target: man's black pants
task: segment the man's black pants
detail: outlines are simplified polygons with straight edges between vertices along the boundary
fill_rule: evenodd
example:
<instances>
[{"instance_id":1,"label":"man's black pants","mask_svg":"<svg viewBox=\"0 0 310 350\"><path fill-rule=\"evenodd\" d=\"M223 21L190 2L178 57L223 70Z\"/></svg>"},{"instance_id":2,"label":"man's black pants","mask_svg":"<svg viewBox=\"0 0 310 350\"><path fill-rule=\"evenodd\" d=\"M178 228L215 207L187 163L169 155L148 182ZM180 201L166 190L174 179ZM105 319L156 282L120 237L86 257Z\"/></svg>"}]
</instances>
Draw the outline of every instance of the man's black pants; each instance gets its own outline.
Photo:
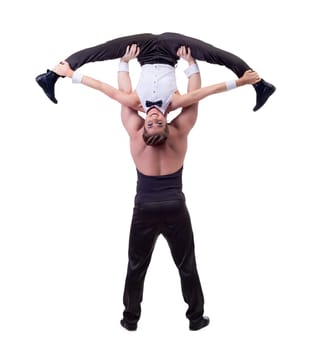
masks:
<instances>
[{"instance_id":1,"label":"man's black pants","mask_svg":"<svg viewBox=\"0 0 310 350\"><path fill-rule=\"evenodd\" d=\"M144 203L135 206L133 213L129 240L128 265L123 298L125 309L123 315L125 320L129 323L136 324L140 318L145 276L150 262L155 244L159 234L163 235L167 241L174 261L178 269L181 282L182 293L184 300L188 305L186 316L191 321L201 318L204 312L204 298L196 265L193 234L190 217L184 200L172 200L168 201ZM162 310L163 318L166 311Z\"/></svg>"},{"instance_id":2,"label":"man's black pants","mask_svg":"<svg viewBox=\"0 0 310 350\"><path fill-rule=\"evenodd\" d=\"M157 63L166 63L175 66L179 58L176 53L180 46L190 47L192 56L197 60L201 61L205 61L211 64L223 65L232 71L240 78L246 70L250 69L246 62L237 56L231 53L218 48L200 40L176 33L169 32L156 35L148 33L132 35L111 40L99 45L79 51L69 56L66 60L74 71L78 68L87 63L121 58L125 53L127 46L133 44L137 44L140 48L140 53L137 59L141 65Z\"/></svg>"}]
</instances>

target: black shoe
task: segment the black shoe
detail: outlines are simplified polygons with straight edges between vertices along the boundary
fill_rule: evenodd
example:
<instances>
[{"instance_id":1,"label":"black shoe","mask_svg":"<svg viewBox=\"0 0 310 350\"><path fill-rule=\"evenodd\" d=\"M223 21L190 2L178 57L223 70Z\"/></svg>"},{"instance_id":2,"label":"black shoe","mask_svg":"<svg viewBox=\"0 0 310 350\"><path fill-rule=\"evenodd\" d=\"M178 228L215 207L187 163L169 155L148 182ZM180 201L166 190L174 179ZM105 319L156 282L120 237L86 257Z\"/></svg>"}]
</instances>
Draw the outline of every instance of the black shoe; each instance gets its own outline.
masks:
<instances>
[{"instance_id":1,"label":"black shoe","mask_svg":"<svg viewBox=\"0 0 310 350\"><path fill-rule=\"evenodd\" d=\"M36 77L36 81L43 90L49 99L57 105L57 101L55 97L55 84L57 80L60 76L54 72L50 70L47 70L47 72L39 75Z\"/></svg>"},{"instance_id":2,"label":"black shoe","mask_svg":"<svg viewBox=\"0 0 310 350\"><path fill-rule=\"evenodd\" d=\"M254 108L253 107L253 111L256 111L262 107L266 102L271 95L275 92L276 88L271 84L261 79L259 82L253 85L256 91L256 104Z\"/></svg>"},{"instance_id":3,"label":"black shoe","mask_svg":"<svg viewBox=\"0 0 310 350\"><path fill-rule=\"evenodd\" d=\"M190 321L189 329L193 331L200 330L200 329L205 327L208 326L208 325L210 321L209 317L205 316L199 319L194 321Z\"/></svg>"},{"instance_id":4,"label":"black shoe","mask_svg":"<svg viewBox=\"0 0 310 350\"><path fill-rule=\"evenodd\" d=\"M137 329L137 323L131 323L123 319L120 322L121 326L128 330L129 331L136 331Z\"/></svg>"}]
</instances>

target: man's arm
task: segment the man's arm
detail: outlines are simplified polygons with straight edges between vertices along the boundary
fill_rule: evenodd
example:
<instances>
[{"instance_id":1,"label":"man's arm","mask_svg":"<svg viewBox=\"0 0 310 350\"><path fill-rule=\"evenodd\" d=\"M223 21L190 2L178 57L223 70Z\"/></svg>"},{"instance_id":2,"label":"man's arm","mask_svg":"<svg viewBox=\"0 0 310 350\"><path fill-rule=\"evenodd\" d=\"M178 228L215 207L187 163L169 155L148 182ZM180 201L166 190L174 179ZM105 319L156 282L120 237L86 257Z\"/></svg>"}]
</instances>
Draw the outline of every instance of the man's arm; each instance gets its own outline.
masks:
<instances>
[{"instance_id":1,"label":"man's arm","mask_svg":"<svg viewBox=\"0 0 310 350\"><path fill-rule=\"evenodd\" d=\"M70 67L68 63L64 61L64 62L57 64L53 69L58 75L67 77L71 78L73 83L80 83L96 90L100 91L109 97L115 100L121 104L128 106L135 109L138 109L140 102L137 95L130 90L129 92L121 91L106 83L95 79L85 75L83 75L77 71L73 71Z\"/></svg>"},{"instance_id":2,"label":"man's arm","mask_svg":"<svg viewBox=\"0 0 310 350\"><path fill-rule=\"evenodd\" d=\"M259 82L261 79L255 71L249 70L244 73L242 77L236 80L229 81L216 84L205 87L200 88L183 95L179 95L175 94L171 103L171 110L173 110L181 107L185 107L197 102L211 95L227 91L233 88L240 87L245 85L252 84Z\"/></svg>"},{"instance_id":3,"label":"man's arm","mask_svg":"<svg viewBox=\"0 0 310 350\"><path fill-rule=\"evenodd\" d=\"M129 66L128 64L130 60L137 57L139 53L139 49L136 45L132 45L129 47L127 47L125 55L121 58L119 66L118 77L118 86L120 91L127 93L132 93L132 88L131 79L129 73ZM137 111L131 108L126 105L122 104L121 107L121 116L122 122L129 135L132 136L142 127L144 123L144 118L140 117Z\"/></svg>"},{"instance_id":4,"label":"man's arm","mask_svg":"<svg viewBox=\"0 0 310 350\"><path fill-rule=\"evenodd\" d=\"M188 76L187 93L190 93L200 88L201 86L201 77L198 66L195 60L191 55L191 52L189 48L181 47L177 52L178 56L184 59L188 62L188 67L185 71L186 75ZM181 132L186 136L195 124L197 119L198 113L198 100L197 102L183 108L181 112L171 123L176 128Z\"/></svg>"}]
</instances>

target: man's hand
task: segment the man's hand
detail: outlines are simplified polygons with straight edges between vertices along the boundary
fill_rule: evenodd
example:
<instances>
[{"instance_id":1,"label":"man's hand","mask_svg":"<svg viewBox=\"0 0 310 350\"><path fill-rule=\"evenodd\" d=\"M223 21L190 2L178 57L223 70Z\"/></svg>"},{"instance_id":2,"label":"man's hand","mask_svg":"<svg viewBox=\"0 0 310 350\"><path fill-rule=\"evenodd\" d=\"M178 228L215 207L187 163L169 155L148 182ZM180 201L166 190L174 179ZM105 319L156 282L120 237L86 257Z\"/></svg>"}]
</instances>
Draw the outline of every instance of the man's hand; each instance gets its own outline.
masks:
<instances>
[{"instance_id":1,"label":"man's hand","mask_svg":"<svg viewBox=\"0 0 310 350\"><path fill-rule=\"evenodd\" d=\"M240 85L253 84L254 84L260 81L261 79L257 72L256 72L252 70L247 70L239 80L240 81Z\"/></svg>"},{"instance_id":2,"label":"man's hand","mask_svg":"<svg viewBox=\"0 0 310 350\"><path fill-rule=\"evenodd\" d=\"M136 45L138 44L133 44L128 46L127 46L125 54L121 59L121 61L128 63L131 60L135 58L139 55L140 51L140 48Z\"/></svg>"},{"instance_id":3,"label":"man's hand","mask_svg":"<svg viewBox=\"0 0 310 350\"><path fill-rule=\"evenodd\" d=\"M53 68L53 71L59 75L62 76L69 77L71 78L74 72L70 67L68 62L64 61L62 61Z\"/></svg>"},{"instance_id":4,"label":"man's hand","mask_svg":"<svg viewBox=\"0 0 310 350\"><path fill-rule=\"evenodd\" d=\"M191 51L189 47L187 49L185 46L181 46L178 50L176 55L183 59L187 61L189 65L196 63L195 59L191 56Z\"/></svg>"}]
</instances>

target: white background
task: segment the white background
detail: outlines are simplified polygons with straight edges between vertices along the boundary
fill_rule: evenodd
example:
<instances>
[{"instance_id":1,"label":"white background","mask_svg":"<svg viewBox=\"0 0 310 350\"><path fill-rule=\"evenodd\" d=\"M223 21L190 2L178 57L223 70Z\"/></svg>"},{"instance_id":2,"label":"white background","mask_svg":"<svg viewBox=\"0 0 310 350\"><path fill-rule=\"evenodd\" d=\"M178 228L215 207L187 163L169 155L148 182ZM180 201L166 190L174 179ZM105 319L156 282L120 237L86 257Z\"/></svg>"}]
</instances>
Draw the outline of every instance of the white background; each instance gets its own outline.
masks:
<instances>
[{"instance_id":1,"label":"white background","mask_svg":"<svg viewBox=\"0 0 310 350\"><path fill-rule=\"evenodd\" d=\"M309 349L310 310L309 295L310 172L309 167L309 27L305 1L203 1L179 2L99 1L51 2L30 0L1 3L0 187L0 349L5 350L121 349L186 349L191 348L251 350L258 349ZM161 33L167 31L178 32L201 39L240 56L266 80L274 84L278 89L262 109L254 113L255 95L253 88L248 86L220 95L210 97L200 103L200 117L190 136L188 153L184 168L184 188L195 234L197 262L206 301L206 313L211 319L210 326L198 332L189 332L177 270L173 264L166 242L159 238L146 279L141 321L137 332L129 333L118 325L123 311L122 296L127 260L127 244L136 180L135 169L129 154L127 136L120 122L120 106L99 93L80 85L72 85L70 79L60 79L56 86L57 106L49 101L35 82L35 77L79 49L99 44L119 36L146 32ZM116 85L117 60L81 67L82 72ZM224 67L200 63L203 85L233 79L233 73ZM185 91L185 78L181 62L178 68L178 83L181 93ZM139 75L139 65L132 61L131 69L134 85Z\"/></svg>"}]
</instances>

